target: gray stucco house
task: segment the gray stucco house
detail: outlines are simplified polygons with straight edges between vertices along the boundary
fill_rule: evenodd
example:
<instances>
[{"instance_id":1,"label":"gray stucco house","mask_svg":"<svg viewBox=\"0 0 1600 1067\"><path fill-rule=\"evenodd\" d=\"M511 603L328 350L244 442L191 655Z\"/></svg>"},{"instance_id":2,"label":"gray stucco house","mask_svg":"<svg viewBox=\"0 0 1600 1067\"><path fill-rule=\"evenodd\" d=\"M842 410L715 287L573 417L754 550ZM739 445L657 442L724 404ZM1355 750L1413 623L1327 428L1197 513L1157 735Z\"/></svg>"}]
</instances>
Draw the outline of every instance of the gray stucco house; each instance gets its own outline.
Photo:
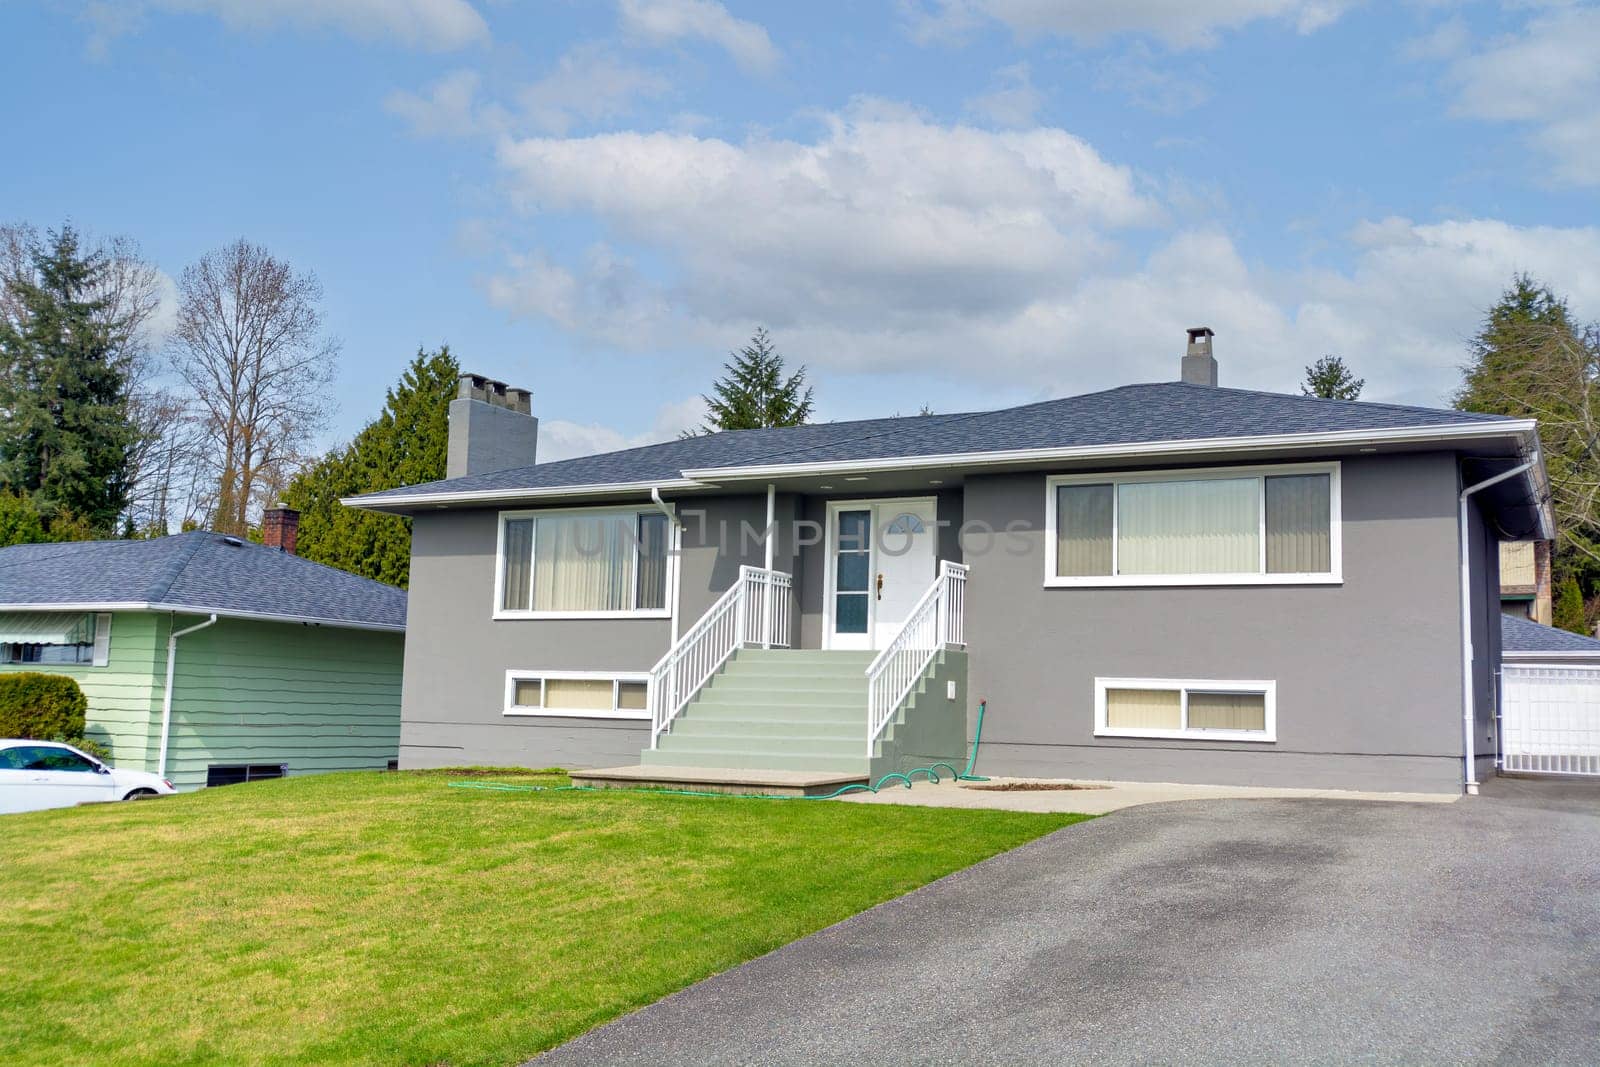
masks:
<instances>
[{"instance_id":1,"label":"gray stucco house","mask_svg":"<svg viewBox=\"0 0 1600 1067\"><path fill-rule=\"evenodd\" d=\"M835 782L960 755L986 700L981 771L1013 775L1458 792L1493 772L1500 635L1497 542L1553 535L1534 422L1443 410L1218 388L1211 330L1194 329L1176 382L1137 385L1001 410L722 433L559 462L534 463L536 428L524 392L469 375L452 409L451 478L346 501L415 519L401 733L401 765L634 765L657 781L682 768L804 772Z\"/></svg>"}]
</instances>

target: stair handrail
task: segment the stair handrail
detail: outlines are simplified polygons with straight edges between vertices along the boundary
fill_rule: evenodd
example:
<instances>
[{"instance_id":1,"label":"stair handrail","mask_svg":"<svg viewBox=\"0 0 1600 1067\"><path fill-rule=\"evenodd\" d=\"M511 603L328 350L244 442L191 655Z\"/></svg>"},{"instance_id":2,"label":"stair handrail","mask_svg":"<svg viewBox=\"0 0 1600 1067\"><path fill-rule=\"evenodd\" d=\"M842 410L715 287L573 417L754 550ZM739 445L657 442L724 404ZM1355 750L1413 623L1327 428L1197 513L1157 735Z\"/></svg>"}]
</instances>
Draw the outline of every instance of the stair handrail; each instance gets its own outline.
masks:
<instances>
[{"instance_id":1,"label":"stair handrail","mask_svg":"<svg viewBox=\"0 0 1600 1067\"><path fill-rule=\"evenodd\" d=\"M964 614L967 565L942 560L938 575L913 608L897 633L865 670L868 693L867 757L872 758L877 740L936 655L947 646L964 647Z\"/></svg>"},{"instance_id":2,"label":"stair handrail","mask_svg":"<svg viewBox=\"0 0 1600 1067\"><path fill-rule=\"evenodd\" d=\"M738 648L748 644L766 647L787 647L789 641L791 574L742 565L737 579L677 641L670 647L649 671L647 701L651 716L651 748L656 749L661 734Z\"/></svg>"}]
</instances>

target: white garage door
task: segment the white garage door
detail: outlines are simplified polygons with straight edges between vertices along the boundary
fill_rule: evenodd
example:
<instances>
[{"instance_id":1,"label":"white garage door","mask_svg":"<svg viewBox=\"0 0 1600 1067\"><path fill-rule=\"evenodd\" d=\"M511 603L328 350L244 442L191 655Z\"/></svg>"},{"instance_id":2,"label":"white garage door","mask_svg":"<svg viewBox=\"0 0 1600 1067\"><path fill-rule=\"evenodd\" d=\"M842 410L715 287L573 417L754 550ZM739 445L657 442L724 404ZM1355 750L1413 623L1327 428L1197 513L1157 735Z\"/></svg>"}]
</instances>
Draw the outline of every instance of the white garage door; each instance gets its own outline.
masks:
<instances>
[{"instance_id":1,"label":"white garage door","mask_svg":"<svg viewBox=\"0 0 1600 1067\"><path fill-rule=\"evenodd\" d=\"M1502 766L1505 771L1518 773L1600 776L1600 666L1507 666L1502 669Z\"/></svg>"}]
</instances>

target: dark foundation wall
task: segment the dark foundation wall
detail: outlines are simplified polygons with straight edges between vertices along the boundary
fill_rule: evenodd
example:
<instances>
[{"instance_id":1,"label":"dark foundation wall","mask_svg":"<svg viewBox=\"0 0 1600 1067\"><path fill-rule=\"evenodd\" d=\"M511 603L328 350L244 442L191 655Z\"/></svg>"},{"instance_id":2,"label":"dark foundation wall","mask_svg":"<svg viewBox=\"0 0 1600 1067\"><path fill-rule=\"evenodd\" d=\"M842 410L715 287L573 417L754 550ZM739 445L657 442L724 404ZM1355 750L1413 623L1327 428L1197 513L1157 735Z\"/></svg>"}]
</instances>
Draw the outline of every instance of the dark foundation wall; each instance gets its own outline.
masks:
<instances>
[{"instance_id":1,"label":"dark foundation wall","mask_svg":"<svg viewBox=\"0 0 1600 1067\"><path fill-rule=\"evenodd\" d=\"M1444 453L1347 459L1342 466L1343 584L1335 586L1223 586L1148 588L1044 588L1045 484L1043 474L972 477L966 481L965 517L1001 528L1016 520L1015 533L987 551L967 543L971 702L990 701L980 764L983 773L1370 789L1455 791L1461 776L1460 666L1455 457ZM1094 737L1094 680L1097 676L1206 679L1271 679L1277 681L1277 739L1273 744Z\"/></svg>"}]
</instances>

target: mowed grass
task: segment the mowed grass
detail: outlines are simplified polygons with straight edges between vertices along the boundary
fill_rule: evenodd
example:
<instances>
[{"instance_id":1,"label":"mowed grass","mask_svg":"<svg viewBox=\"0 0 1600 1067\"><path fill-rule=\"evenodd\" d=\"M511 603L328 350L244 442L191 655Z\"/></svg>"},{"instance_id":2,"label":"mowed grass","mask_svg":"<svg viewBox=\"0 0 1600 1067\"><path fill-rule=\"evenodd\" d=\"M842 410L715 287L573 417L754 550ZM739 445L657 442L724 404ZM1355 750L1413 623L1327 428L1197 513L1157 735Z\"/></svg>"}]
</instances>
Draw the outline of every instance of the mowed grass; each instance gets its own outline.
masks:
<instances>
[{"instance_id":1,"label":"mowed grass","mask_svg":"<svg viewBox=\"0 0 1600 1067\"><path fill-rule=\"evenodd\" d=\"M355 773L240 785L162 800L5 816L0 876L0 1047L5 1061L45 1064L511 1064L689 984L1083 817L805 801L700 798L616 792L497 792L452 788L447 773ZM498 780L563 784L560 776L509 778Z\"/></svg>"}]
</instances>

